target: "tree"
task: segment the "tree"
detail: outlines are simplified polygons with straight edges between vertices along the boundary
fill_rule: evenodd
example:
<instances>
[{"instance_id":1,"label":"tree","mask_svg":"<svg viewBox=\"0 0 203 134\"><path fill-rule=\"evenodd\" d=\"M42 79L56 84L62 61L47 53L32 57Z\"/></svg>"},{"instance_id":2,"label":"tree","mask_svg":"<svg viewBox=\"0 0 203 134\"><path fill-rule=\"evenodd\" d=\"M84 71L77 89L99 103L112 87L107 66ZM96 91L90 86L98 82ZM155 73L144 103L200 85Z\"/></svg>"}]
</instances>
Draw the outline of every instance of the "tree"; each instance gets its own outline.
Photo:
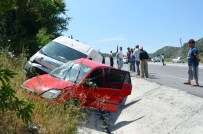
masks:
<instances>
[{"instance_id":1,"label":"tree","mask_svg":"<svg viewBox=\"0 0 203 134\"><path fill-rule=\"evenodd\" d=\"M1 112L3 113L9 111L15 111L17 116L17 117L21 118L24 122L28 123L31 122L32 108L33 110L34 105L32 103L28 103L25 101L19 99L16 95L16 91L11 87L9 81L10 83L10 78L15 78L13 77L17 74L13 72L0 66L0 114Z\"/></svg>"},{"instance_id":2,"label":"tree","mask_svg":"<svg viewBox=\"0 0 203 134\"><path fill-rule=\"evenodd\" d=\"M37 34L43 29L48 33L43 33L49 35L50 35L51 39L52 39L60 35L64 31L68 29L68 23L70 19L65 13L66 11L66 6L63 0L13 0L14 5L8 10L2 10L0 16L0 44L4 47L10 45L12 50L16 53L21 53L23 48L29 49L29 51L32 55L37 49L38 51L38 45L43 45L39 42ZM7 5L6 3L3 4Z\"/></svg>"},{"instance_id":3,"label":"tree","mask_svg":"<svg viewBox=\"0 0 203 134\"><path fill-rule=\"evenodd\" d=\"M1 0L0 3L0 14L1 14L6 11L8 11L15 8L15 0Z\"/></svg>"}]
</instances>

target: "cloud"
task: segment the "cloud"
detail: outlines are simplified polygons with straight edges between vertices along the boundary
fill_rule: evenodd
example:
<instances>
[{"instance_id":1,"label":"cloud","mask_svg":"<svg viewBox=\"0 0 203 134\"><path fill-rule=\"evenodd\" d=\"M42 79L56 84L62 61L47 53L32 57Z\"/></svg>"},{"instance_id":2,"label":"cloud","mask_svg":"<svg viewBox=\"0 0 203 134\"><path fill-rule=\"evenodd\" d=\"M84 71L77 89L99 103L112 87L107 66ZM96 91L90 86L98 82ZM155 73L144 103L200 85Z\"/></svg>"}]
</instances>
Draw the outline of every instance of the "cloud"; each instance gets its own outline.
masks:
<instances>
[{"instance_id":1,"label":"cloud","mask_svg":"<svg viewBox=\"0 0 203 134\"><path fill-rule=\"evenodd\" d=\"M111 37L102 39L99 41L103 43L112 42L125 41L127 39L123 38L125 37L121 35L119 36Z\"/></svg>"}]
</instances>

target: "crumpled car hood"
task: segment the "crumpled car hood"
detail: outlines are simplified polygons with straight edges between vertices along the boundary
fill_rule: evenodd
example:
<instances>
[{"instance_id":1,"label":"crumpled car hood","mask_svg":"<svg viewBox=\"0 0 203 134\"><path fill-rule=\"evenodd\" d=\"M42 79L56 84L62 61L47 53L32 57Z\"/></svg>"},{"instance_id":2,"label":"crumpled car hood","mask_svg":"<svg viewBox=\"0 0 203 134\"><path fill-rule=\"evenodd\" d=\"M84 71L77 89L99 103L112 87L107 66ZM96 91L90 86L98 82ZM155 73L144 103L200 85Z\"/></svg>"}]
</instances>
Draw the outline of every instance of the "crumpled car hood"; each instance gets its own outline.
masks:
<instances>
[{"instance_id":1,"label":"crumpled car hood","mask_svg":"<svg viewBox=\"0 0 203 134\"><path fill-rule=\"evenodd\" d=\"M50 89L63 89L67 87L73 86L74 84L74 83L66 81L56 78L53 77L48 74L44 74L46 75L42 75L34 77L26 81L22 84L22 87L27 89L33 92L35 92L39 94L40 94Z\"/></svg>"}]
</instances>

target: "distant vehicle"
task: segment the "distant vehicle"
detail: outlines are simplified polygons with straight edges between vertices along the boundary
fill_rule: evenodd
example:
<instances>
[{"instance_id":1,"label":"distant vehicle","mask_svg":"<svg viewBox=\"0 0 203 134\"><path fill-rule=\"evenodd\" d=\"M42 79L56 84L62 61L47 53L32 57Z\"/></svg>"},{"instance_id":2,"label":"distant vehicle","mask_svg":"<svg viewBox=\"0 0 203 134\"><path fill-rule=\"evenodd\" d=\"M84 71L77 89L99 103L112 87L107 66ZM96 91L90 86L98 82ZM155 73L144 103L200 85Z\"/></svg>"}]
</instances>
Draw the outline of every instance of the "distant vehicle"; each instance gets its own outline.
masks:
<instances>
[{"instance_id":1,"label":"distant vehicle","mask_svg":"<svg viewBox=\"0 0 203 134\"><path fill-rule=\"evenodd\" d=\"M153 62L160 62L161 61L160 57L155 57L150 60Z\"/></svg>"},{"instance_id":2,"label":"distant vehicle","mask_svg":"<svg viewBox=\"0 0 203 134\"><path fill-rule=\"evenodd\" d=\"M177 57L171 61L174 63L184 63L185 61L183 57Z\"/></svg>"},{"instance_id":3,"label":"distant vehicle","mask_svg":"<svg viewBox=\"0 0 203 134\"><path fill-rule=\"evenodd\" d=\"M132 88L130 73L126 71L116 69L106 65L87 59L82 58L72 61L70 61L55 69L48 74L40 75L27 80L21 85L27 92L29 97L38 100L58 103L65 106L69 106L71 101L76 107L89 107L104 111L117 112L119 106L126 97L131 94Z\"/></svg>"},{"instance_id":4,"label":"distant vehicle","mask_svg":"<svg viewBox=\"0 0 203 134\"><path fill-rule=\"evenodd\" d=\"M57 38L50 42L39 50L38 52L31 57L25 66L25 68L24 69L27 77L30 78L37 75L46 74L50 72L54 69L69 61L74 60L81 58L87 58L101 63L105 61L102 60L104 59L101 54L100 54L95 50L89 46L73 39L68 38L68 37L61 36Z\"/></svg>"}]
</instances>

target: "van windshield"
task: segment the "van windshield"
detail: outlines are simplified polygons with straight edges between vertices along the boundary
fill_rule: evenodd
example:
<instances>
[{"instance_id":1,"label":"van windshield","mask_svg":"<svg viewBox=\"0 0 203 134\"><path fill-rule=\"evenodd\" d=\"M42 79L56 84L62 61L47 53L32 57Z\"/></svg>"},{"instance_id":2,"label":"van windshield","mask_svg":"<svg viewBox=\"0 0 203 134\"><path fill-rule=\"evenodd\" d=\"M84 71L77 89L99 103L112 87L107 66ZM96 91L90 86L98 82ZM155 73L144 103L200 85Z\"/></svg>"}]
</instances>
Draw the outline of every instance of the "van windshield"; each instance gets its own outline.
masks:
<instances>
[{"instance_id":1,"label":"van windshield","mask_svg":"<svg viewBox=\"0 0 203 134\"><path fill-rule=\"evenodd\" d=\"M53 70L50 74L53 78L54 77L65 80L66 81L78 83L79 82L88 74L91 69L91 68L83 64L71 61L68 62L61 66Z\"/></svg>"},{"instance_id":2,"label":"van windshield","mask_svg":"<svg viewBox=\"0 0 203 134\"><path fill-rule=\"evenodd\" d=\"M41 53L46 55L50 57L65 63L66 62L70 60L73 60L81 58L87 58L87 55L84 54L74 49L69 47L53 41L52 41L49 43L40 50Z\"/></svg>"}]
</instances>

